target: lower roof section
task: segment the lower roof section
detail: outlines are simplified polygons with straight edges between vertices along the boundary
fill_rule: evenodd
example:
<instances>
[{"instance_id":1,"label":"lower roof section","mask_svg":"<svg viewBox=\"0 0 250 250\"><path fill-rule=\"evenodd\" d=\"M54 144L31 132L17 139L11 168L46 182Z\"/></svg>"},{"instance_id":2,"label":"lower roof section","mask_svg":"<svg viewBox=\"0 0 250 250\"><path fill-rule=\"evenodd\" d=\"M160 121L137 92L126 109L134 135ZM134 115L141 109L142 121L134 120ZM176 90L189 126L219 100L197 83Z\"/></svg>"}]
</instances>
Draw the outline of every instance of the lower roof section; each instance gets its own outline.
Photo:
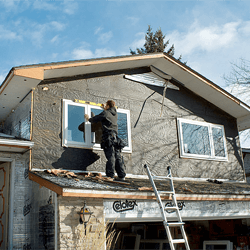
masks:
<instances>
[{"instance_id":1,"label":"lower roof section","mask_svg":"<svg viewBox=\"0 0 250 250\"><path fill-rule=\"evenodd\" d=\"M29 179L65 197L86 197L110 199L132 199L151 200L156 198L151 188L150 183L148 179L131 178L127 178L125 183L119 182L107 181L102 178L89 176L84 173L77 173L68 174L71 173L66 171L60 172L60 171L56 174L47 170L43 171L29 171ZM186 180L174 180L176 196L178 200L191 200L195 201L202 200L211 200L209 201L217 200L240 201L250 201L250 185L246 183L219 183L204 181L205 182ZM169 180L156 180L155 183L159 191L170 191L170 185ZM170 199L169 194L161 196L164 201Z\"/></svg>"}]
</instances>

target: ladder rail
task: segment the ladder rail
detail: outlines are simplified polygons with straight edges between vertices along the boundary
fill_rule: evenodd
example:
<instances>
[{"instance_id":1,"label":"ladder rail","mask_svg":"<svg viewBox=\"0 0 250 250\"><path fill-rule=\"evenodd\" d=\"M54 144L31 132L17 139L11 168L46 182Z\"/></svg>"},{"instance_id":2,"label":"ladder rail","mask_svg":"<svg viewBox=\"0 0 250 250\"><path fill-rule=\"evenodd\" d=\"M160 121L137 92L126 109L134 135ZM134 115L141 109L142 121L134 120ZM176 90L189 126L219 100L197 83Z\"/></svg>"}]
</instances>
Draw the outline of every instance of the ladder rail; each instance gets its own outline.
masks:
<instances>
[{"instance_id":1,"label":"ladder rail","mask_svg":"<svg viewBox=\"0 0 250 250\"><path fill-rule=\"evenodd\" d=\"M152 187L158 202L162 217L164 226L168 237L169 243L171 250L175 250L175 248L174 244L183 243L185 244L186 250L190 250L190 249L187 238L182 220L178 206L177 201L175 194L173 179L171 172L171 168L170 167L166 168L168 169L168 175L164 178L170 180L170 183L171 191L165 191L159 192L154 182L154 179L160 179L158 178L154 178L151 173L146 163L143 168L145 168ZM161 198L159 194L160 193L167 193L172 195L172 199L174 206L164 208ZM174 210L176 213L176 217L177 215L178 222L170 223L168 223L166 215L165 210ZM177 226L180 228L183 239L172 239L171 230L170 232L170 227L174 227Z\"/></svg>"}]
</instances>

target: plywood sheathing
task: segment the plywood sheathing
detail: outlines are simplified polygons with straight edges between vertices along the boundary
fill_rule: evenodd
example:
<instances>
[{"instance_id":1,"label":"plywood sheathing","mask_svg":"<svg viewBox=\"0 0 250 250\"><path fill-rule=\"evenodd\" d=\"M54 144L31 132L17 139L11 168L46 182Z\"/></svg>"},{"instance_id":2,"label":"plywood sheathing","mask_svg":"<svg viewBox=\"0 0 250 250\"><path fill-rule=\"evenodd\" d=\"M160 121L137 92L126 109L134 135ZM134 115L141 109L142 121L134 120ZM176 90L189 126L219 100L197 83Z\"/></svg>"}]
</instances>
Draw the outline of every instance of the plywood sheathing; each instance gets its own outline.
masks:
<instances>
[{"instance_id":1,"label":"plywood sheathing","mask_svg":"<svg viewBox=\"0 0 250 250\"><path fill-rule=\"evenodd\" d=\"M14 75L30 78L35 79L43 80L44 78L44 72L43 68L39 68L39 67L37 68L33 68L19 69L15 69L14 71Z\"/></svg>"}]
</instances>

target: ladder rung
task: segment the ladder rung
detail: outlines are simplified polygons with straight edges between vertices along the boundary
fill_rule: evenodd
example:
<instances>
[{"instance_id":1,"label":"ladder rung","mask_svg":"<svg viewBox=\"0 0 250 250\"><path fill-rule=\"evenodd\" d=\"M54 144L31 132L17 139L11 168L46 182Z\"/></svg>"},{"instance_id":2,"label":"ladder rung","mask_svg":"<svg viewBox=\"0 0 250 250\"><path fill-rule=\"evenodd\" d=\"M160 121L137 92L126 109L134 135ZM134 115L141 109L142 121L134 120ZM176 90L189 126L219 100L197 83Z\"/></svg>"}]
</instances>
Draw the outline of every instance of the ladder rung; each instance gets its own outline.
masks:
<instances>
[{"instance_id":1,"label":"ladder rung","mask_svg":"<svg viewBox=\"0 0 250 250\"><path fill-rule=\"evenodd\" d=\"M172 191L158 191L159 194L174 194L174 192Z\"/></svg>"},{"instance_id":2,"label":"ladder rung","mask_svg":"<svg viewBox=\"0 0 250 250\"><path fill-rule=\"evenodd\" d=\"M165 207L164 210L178 210L178 207Z\"/></svg>"},{"instance_id":3,"label":"ladder rung","mask_svg":"<svg viewBox=\"0 0 250 250\"><path fill-rule=\"evenodd\" d=\"M171 177L164 177L156 176L152 176L153 179L160 179L158 180L167 179L171 179Z\"/></svg>"},{"instance_id":4,"label":"ladder rung","mask_svg":"<svg viewBox=\"0 0 250 250\"><path fill-rule=\"evenodd\" d=\"M180 226L186 224L183 222L170 222L172 223L167 223L167 225L172 227L176 226Z\"/></svg>"},{"instance_id":5,"label":"ladder rung","mask_svg":"<svg viewBox=\"0 0 250 250\"><path fill-rule=\"evenodd\" d=\"M172 242L173 244L180 243L185 243L185 239L173 239Z\"/></svg>"}]
</instances>

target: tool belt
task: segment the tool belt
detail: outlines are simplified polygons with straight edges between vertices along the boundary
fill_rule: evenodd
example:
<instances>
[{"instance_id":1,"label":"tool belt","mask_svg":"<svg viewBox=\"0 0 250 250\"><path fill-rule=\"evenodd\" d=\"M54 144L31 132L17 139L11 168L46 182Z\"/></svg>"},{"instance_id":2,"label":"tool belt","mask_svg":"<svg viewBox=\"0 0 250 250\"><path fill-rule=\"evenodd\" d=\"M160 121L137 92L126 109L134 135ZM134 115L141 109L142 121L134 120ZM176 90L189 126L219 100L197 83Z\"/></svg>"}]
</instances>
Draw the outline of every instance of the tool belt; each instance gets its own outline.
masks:
<instances>
[{"instance_id":1,"label":"tool belt","mask_svg":"<svg viewBox=\"0 0 250 250\"><path fill-rule=\"evenodd\" d=\"M126 146L126 142L117 136L115 132L113 132L105 134L102 136L101 147L103 149L114 146L117 149L121 150Z\"/></svg>"}]
</instances>

